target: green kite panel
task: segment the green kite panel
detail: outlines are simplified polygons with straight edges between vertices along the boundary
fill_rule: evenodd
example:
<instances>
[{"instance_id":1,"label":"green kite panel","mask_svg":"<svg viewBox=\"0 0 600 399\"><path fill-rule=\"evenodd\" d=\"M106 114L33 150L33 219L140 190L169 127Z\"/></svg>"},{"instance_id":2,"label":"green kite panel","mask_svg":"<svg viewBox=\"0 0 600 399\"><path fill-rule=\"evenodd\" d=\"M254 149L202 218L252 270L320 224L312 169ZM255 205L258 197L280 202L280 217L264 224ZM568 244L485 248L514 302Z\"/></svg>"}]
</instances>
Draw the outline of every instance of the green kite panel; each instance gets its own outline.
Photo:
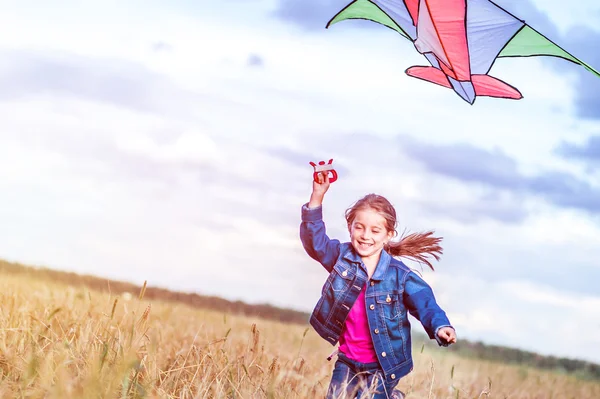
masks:
<instances>
[{"instance_id":1,"label":"green kite panel","mask_svg":"<svg viewBox=\"0 0 600 399\"><path fill-rule=\"evenodd\" d=\"M541 56L553 56L565 59L571 61L584 67L589 71L600 77L600 73L584 62L578 59L554 43L546 37L526 24L519 32L507 45L497 57Z\"/></svg>"},{"instance_id":2,"label":"green kite panel","mask_svg":"<svg viewBox=\"0 0 600 399\"><path fill-rule=\"evenodd\" d=\"M327 27L344 20L355 19L363 19L378 23L394 30L410 40L410 38L397 23L392 20L384 11L371 1L367 0L356 0L338 13L327 25Z\"/></svg>"}]
</instances>

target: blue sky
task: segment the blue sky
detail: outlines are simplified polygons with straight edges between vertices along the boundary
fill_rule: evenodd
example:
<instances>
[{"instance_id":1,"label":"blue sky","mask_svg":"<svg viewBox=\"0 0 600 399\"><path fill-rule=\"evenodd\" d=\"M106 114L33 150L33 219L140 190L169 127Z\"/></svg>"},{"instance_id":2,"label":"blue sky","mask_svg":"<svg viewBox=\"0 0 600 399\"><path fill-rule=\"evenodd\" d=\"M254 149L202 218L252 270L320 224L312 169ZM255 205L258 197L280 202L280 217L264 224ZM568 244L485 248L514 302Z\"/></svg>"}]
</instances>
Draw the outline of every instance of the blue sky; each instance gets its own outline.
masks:
<instances>
[{"instance_id":1,"label":"blue sky","mask_svg":"<svg viewBox=\"0 0 600 399\"><path fill-rule=\"evenodd\" d=\"M600 262L600 80L572 63L548 58L505 59L497 61L490 74L518 87L525 97L520 102L480 97L471 107L452 91L405 76L404 69L427 62L409 43L388 29L355 21L324 29L326 23L347 1L228 1L216 2L107 1L95 4L61 0L45 6L33 1L3 2L0 22L0 158L4 161L0 176L0 258L188 291L311 311L327 273L304 253L298 235L301 205L309 199L312 171L307 162L333 158L340 176L327 195L324 212L330 235L346 240L343 210L369 191L383 194L396 205L401 230L435 229L444 239L445 254L434 272L423 271L460 336L551 354L600 361ZM497 1L595 68L600 69L600 5L589 0L565 6L563 1Z\"/></svg>"}]
</instances>

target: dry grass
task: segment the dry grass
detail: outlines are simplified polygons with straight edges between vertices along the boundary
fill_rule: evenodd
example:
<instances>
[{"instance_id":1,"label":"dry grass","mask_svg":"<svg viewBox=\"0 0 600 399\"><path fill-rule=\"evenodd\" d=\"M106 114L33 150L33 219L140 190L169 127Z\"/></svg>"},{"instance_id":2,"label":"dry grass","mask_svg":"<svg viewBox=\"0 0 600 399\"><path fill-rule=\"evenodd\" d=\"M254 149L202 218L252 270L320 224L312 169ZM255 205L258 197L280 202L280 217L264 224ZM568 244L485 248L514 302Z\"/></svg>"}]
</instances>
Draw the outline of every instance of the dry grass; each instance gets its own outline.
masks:
<instances>
[{"instance_id":1,"label":"dry grass","mask_svg":"<svg viewBox=\"0 0 600 399\"><path fill-rule=\"evenodd\" d=\"M138 297L112 296L20 276L4 275L0 287L0 398L312 398L323 397L334 363L325 360L333 348L306 327L200 310L179 304L147 301ZM600 384L578 381L571 377L508 366L463 359L437 348L420 353L420 347L415 352L415 370L401 382L399 387L411 398L540 398L600 398Z\"/></svg>"}]
</instances>

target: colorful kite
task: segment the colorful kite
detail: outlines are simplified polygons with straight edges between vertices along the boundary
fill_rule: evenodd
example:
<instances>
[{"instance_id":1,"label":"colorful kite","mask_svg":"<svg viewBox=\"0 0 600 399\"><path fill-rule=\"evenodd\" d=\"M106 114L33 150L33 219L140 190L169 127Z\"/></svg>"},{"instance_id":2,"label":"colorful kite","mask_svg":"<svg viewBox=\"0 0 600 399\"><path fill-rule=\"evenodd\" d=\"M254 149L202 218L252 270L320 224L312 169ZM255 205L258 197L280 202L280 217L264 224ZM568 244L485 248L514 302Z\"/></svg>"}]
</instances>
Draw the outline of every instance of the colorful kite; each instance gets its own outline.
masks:
<instances>
[{"instance_id":1,"label":"colorful kite","mask_svg":"<svg viewBox=\"0 0 600 399\"><path fill-rule=\"evenodd\" d=\"M579 60L519 19L489 0L355 0L338 13L328 22L327 27L342 20L363 19L378 23L392 29L413 42L417 51L425 56L432 66L413 66L404 71L410 76L453 89L458 95L471 104L475 101L476 96L485 96L512 99L521 99L522 95L516 88L488 74L495 60L500 57L553 56L563 58L580 65L600 77L600 73L587 64Z\"/></svg>"}]
</instances>

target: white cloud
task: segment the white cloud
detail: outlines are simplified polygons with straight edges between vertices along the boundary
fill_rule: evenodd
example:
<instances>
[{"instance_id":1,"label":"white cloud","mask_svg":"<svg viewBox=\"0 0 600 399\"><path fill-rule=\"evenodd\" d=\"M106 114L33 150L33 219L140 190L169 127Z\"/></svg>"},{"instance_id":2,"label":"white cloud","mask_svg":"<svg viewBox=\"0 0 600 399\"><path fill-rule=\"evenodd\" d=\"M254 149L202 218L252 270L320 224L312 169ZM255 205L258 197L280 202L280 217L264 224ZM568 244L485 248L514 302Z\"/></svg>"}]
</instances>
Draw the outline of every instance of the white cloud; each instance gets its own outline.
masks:
<instances>
[{"instance_id":1,"label":"white cloud","mask_svg":"<svg viewBox=\"0 0 600 399\"><path fill-rule=\"evenodd\" d=\"M184 132L179 135L172 144L160 145L145 133L139 133L132 136L122 136L116 138L116 144L119 149L133 154L140 155L159 162L217 162L226 156L218 149L216 144L212 138L206 134L196 130Z\"/></svg>"},{"instance_id":2,"label":"white cloud","mask_svg":"<svg viewBox=\"0 0 600 399\"><path fill-rule=\"evenodd\" d=\"M576 357L597 362L598 352L591 349L596 347L599 338L591 332L600 324L600 296L582 295L575 292L568 292L529 280L514 280L496 281L479 278L474 274L461 276L446 275L442 277L436 276L434 287L438 301L444 305L450 319L455 326L459 337L481 340L488 343L508 345L526 350L572 358Z\"/></svg>"},{"instance_id":3,"label":"white cloud","mask_svg":"<svg viewBox=\"0 0 600 399\"><path fill-rule=\"evenodd\" d=\"M590 315L596 313L600 316L600 297L580 296L567 295L559 290L548 288L550 287L540 287L532 282L524 281L508 281L499 284L502 290L506 291L506 293L522 301L537 304L544 304L553 306L559 308L566 308L563 310L579 310L583 312L590 311Z\"/></svg>"},{"instance_id":4,"label":"white cloud","mask_svg":"<svg viewBox=\"0 0 600 399\"><path fill-rule=\"evenodd\" d=\"M596 3L592 1L582 1L567 5L563 2L559 0L532 0L541 11L546 13L553 23L559 27L563 34L568 32L572 28L585 26L592 29L596 29L600 20L600 6Z\"/></svg>"}]
</instances>

